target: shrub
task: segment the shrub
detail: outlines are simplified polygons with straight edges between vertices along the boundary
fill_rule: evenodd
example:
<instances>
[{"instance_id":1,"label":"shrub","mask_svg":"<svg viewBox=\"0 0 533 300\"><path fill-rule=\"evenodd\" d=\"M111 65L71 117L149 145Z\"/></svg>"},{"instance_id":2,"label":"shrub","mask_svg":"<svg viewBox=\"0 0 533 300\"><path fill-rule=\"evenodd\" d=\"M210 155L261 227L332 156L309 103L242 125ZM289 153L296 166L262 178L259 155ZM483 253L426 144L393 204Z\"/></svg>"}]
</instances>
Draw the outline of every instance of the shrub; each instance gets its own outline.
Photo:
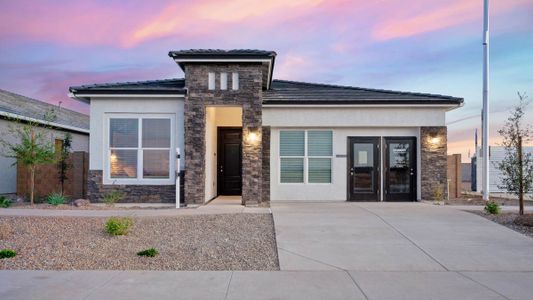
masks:
<instances>
[{"instance_id":1,"label":"shrub","mask_svg":"<svg viewBox=\"0 0 533 300\"><path fill-rule=\"evenodd\" d=\"M123 199L123 194L121 191L117 190L113 190L113 191L106 193L103 200L107 205L115 205L113 204Z\"/></svg>"},{"instance_id":2,"label":"shrub","mask_svg":"<svg viewBox=\"0 0 533 300\"><path fill-rule=\"evenodd\" d=\"M7 208L11 206L11 202L12 203L10 199L4 196L0 196L0 207L3 208Z\"/></svg>"},{"instance_id":3,"label":"shrub","mask_svg":"<svg viewBox=\"0 0 533 300\"><path fill-rule=\"evenodd\" d=\"M501 210L500 205L496 202L492 201L488 201L490 202L487 202L484 208L485 211L490 214L495 214L493 215L499 214Z\"/></svg>"},{"instance_id":4,"label":"shrub","mask_svg":"<svg viewBox=\"0 0 533 300\"><path fill-rule=\"evenodd\" d=\"M124 217L126 218L111 217L106 221L105 226L105 230L108 234L113 235L125 235L128 233L129 229L133 223L133 222L131 218Z\"/></svg>"},{"instance_id":5,"label":"shrub","mask_svg":"<svg viewBox=\"0 0 533 300\"><path fill-rule=\"evenodd\" d=\"M158 253L158 251L154 248L150 248L139 252L137 252L137 255L140 256L155 257Z\"/></svg>"},{"instance_id":6,"label":"shrub","mask_svg":"<svg viewBox=\"0 0 533 300\"><path fill-rule=\"evenodd\" d=\"M434 186L432 192L433 200L436 201L444 201L444 189L442 185L438 184Z\"/></svg>"},{"instance_id":7,"label":"shrub","mask_svg":"<svg viewBox=\"0 0 533 300\"><path fill-rule=\"evenodd\" d=\"M58 193L54 192L50 194L49 194L47 198L47 203L52 205L56 205L64 204L66 199L65 198L61 193Z\"/></svg>"},{"instance_id":8,"label":"shrub","mask_svg":"<svg viewBox=\"0 0 533 300\"><path fill-rule=\"evenodd\" d=\"M15 257L17 254L18 253L14 250L8 249L3 249L1 250L0 251L0 259L9 258Z\"/></svg>"}]
</instances>

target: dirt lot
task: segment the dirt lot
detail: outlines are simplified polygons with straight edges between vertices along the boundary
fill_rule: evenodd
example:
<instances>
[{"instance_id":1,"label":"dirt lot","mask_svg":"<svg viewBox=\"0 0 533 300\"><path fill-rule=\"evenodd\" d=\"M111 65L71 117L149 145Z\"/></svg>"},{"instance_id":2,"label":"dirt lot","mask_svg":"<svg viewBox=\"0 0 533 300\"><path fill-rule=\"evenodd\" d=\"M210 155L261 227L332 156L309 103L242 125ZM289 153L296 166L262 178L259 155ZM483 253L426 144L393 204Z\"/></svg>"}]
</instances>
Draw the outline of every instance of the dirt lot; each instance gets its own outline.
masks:
<instances>
[{"instance_id":1,"label":"dirt lot","mask_svg":"<svg viewBox=\"0 0 533 300\"><path fill-rule=\"evenodd\" d=\"M533 237L533 213L527 213L522 216L518 216L518 212L506 212L495 215L488 214L484 212L476 211L471 211L471 212L482 216L494 222L498 223L528 236Z\"/></svg>"},{"instance_id":2,"label":"dirt lot","mask_svg":"<svg viewBox=\"0 0 533 300\"><path fill-rule=\"evenodd\" d=\"M480 205L484 206L485 202L480 195L469 195L463 194L461 198L455 199L450 199L445 201L445 205ZM496 202L501 205L508 206L518 206L518 199L511 199L491 196L490 199ZM533 201L526 198L525 203L526 206L533 206Z\"/></svg>"},{"instance_id":3,"label":"dirt lot","mask_svg":"<svg viewBox=\"0 0 533 300\"><path fill-rule=\"evenodd\" d=\"M279 270L272 215L268 214L225 214L223 215L206 215L163 217L133 217L134 225L127 236L111 236L104 232L104 224L107 218L83 217L0 217L0 248L10 248L18 251L16 258L0 259L0 269L78 270L93 270L97 269L120 270ZM136 256L136 252L152 247L156 248L160 254L153 258Z\"/></svg>"}]
</instances>

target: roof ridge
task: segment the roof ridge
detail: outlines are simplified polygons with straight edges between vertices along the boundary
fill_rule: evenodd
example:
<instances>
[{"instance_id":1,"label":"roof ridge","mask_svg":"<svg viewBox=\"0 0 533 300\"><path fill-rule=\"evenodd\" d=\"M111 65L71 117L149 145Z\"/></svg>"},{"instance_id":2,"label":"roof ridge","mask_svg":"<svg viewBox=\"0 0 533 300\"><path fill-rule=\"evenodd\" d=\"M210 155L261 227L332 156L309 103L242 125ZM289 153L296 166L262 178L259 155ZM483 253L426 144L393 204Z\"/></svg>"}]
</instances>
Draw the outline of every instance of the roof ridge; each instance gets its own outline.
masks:
<instances>
[{"instance_id":1,"label":"roof ridge","mask_svg":"<svg viewBox=\"0 0 533 300\"><path fill-rule=\"evenodd\" d=\"M0 88L0 92L6 93L27 99L49 107L52 108L58 108L59 106L60 105L55 105L48 102L47 102L30 97L20 94L16 93L6 90ZM79 114L80 115L89 117L88 116L88 115L63 107L59 107L61 111L65 111L69 113Z\"/></svg>"},{"instance_id":2,"label":"roof ridge","mask_svg":"<svg viewBox=\"0 0 533 300\"><path fill-rule=\"evenodd\" d=\"M274 79L273 81L289 83L304 85L312 86L316 86L329 87L346 89L353 90L359 90L366 91L379 92L393 94L411 95L418 96L422 96L437 97L449 99L464 99L462 98L456 97L439 94L424 93L418 92L408 92L392 90L381 89L371 88L365 88L352 86L340 85L320 83L314 83L299 81L286 80L278 79Z\"/></svg>"}]
</instances>

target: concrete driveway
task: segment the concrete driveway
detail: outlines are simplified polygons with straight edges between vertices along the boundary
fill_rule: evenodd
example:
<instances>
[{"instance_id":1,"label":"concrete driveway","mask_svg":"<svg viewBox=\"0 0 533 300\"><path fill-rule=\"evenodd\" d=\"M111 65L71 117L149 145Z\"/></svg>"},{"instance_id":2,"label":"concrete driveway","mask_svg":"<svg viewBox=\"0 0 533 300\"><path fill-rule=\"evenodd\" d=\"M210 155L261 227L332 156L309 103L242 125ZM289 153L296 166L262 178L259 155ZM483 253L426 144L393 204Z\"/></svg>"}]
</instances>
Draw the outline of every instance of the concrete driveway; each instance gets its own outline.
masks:
<instances>
[{"instance_id":1,"label":"concrete driveway","mask_svg":"<svg viewBox=\"0 0 533 300\"><path fill-rule=\"evenodd\" d=\"M502 298L515 299L531 299L533 292L531 283L533 279L533 239L473 214L450 208L419 203L272 203L281 271L333 271L346 272L363 294L369 299L436 299L464 298L475 299Z\"/></svg>"}]
</instances>

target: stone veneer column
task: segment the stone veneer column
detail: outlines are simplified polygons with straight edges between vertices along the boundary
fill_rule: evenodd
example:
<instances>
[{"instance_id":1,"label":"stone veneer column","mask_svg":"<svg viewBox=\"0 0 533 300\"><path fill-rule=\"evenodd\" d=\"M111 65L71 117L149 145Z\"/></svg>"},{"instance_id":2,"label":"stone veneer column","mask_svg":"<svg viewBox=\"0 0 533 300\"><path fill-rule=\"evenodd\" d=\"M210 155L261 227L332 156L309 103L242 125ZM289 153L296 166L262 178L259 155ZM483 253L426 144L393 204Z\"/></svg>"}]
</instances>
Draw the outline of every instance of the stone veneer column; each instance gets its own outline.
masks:
<instances>
[{"instance_id":1,"label":"stone veneer column","mask_svg":"<svg viewBox=\"0 0 533 300\"><path fill-rule=\"evenodd\" d=\"M221 64L205 63L186 64L185 71L186 86L188 90L188 95L185 100L185 166L186 170L185 183L185 200L187 204L204 204L205 190L205 148L206 106L217 105L238 106L242 107L243 148L242 159L242 196L243 204L250 205L257 205L261 201L262 193L262 97L262 69L260 64L247 63ZM216 90L208 90L208 72L214 72L216 76ZM228 90L220 90L220 75L223 71L228 74ZM232 90L232 72L237 72L239 76L239 90ZM258 140L250 143L248 136L250 132L257 134Z\"/></svg>"},{"instance_id":2,"label":"stone veneer column","mask_svg":"<svg viewBox=\"0 0 533 300\"><path fill-rule=\"evenodd\" d=\"M420 127L420 134L421 156L421 196L422 200L433 200L435 196L433 196L435 189L442 188L445 200L447 197L447 126L441 126L439 127Z\"/></svg>"},{"instance_id":3,"label":"stone veneer column","mask_svg":"<svg viewBox=\"0 0 533 300\"><path fill-rule=\"evenodd\" d=\"M267 205L270 201L270 148L271 134L271 130L270 126L263 126L262 133L262 195L261 205Z\"/></svg>"}]
</instances>

